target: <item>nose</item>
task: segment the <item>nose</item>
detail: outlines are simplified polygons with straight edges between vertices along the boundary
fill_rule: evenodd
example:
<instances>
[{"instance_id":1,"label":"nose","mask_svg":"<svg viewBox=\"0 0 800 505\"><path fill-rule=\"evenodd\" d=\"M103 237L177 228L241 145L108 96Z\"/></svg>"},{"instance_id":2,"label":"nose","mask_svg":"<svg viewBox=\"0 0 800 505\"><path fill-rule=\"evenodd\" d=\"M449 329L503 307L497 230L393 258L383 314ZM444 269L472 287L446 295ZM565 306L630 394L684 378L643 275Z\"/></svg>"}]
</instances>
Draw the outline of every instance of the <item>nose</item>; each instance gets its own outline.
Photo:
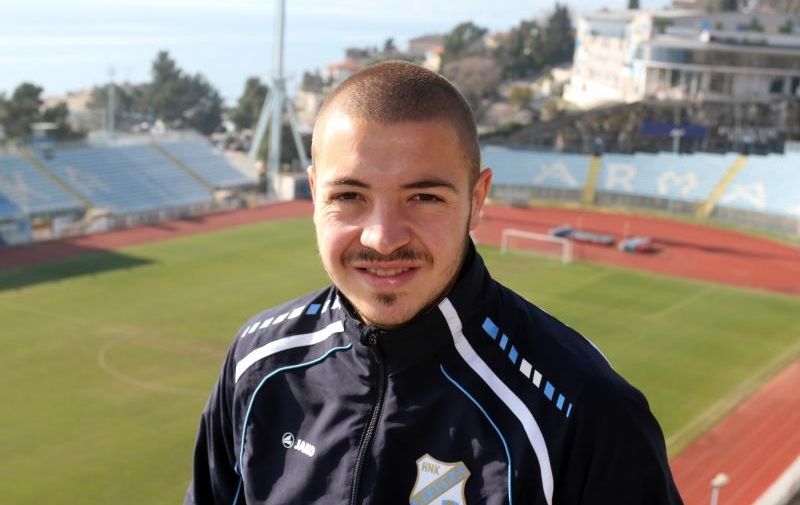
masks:
<instances>
[{"instance_id":1,"label":"nose","mask_svg":"<svg viewBox=\"0 0 800 505\"><path fill-rule=\"evenodd\" d=\"M370 248L383 255L387 255L409 243L411 235L406 222L401 212L395 209L390 205L379 205L373 209L362 230L361 237L361 243L366 247Z\"/></svg>"}]
</instances>

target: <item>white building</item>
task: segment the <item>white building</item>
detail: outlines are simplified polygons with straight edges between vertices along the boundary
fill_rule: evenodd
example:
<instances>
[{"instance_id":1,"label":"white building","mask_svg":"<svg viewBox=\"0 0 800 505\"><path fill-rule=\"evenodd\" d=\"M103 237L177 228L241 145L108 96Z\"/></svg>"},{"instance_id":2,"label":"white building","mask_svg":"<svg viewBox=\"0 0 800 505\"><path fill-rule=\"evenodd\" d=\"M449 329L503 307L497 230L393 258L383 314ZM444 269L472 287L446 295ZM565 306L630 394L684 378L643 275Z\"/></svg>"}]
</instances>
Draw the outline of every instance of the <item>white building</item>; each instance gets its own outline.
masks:
<instances>
[{"instance_id":1,"label":"white building","mask_svg":"<svg viewBox=\"0 0 800 505\"><path fill-rule=\"evenodd\" d=\"M691 101L730 101L767 99L782 96L799 96L800 89L800 21L782 15L733 13L709 13L694 11L619 11L603 12L581 16L578 21L572 76L563 97L581 107L590 107L611 102L632 102L648 99Z\"/></svg>"}]
</instances>

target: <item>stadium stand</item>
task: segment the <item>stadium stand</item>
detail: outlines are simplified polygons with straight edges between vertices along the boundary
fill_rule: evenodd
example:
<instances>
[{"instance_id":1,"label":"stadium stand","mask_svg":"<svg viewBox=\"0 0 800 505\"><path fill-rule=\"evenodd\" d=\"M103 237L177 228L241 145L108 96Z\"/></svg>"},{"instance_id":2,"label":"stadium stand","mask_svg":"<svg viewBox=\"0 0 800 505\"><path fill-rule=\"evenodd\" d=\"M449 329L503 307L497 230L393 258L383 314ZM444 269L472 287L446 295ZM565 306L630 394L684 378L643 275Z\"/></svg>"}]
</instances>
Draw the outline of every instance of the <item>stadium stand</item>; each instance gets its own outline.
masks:
<instances>
[{"instance_id":1,"label":"stadium stand","mask_svg":"<svg viewBox=\"0 0 800 505\"><path fill-rule=\"evenodd\" d=\"M746 164L721 196L713 212L712 217L739 225L745 225L785 233L800 235L800 153L788 153L784 155L750 156Z\"/></svg>"},{"instance_id":2,"label":"stadium stand","mask_svg":"<svg viewBox=\"0 0 800 505\"><path fill-rule=\"evenodd\" d=\"M53 180L44 174L21 156L13 154L0 154L0 215L8 215L8 205L3 204L3 198L13 206L13 213L25 215L29 217L35 217L68 213L81 213L85 208L83 203L67 192Z\"/></svg>"},{"instance_id":3,"label":"stadium stand","mask_svg":"<svg viewBox=\"0 0 800 505\"><path fill-rule=\"evenodd\" d=\"M483 163L494 170L492 197L498 200L514 203L526 202L533 199L548 200L580 201L602 205L640 207L691 214L704 204L713 209L712 218L784 233L800 235L800 153L745 157L736 153L718 154L709 153L683 154L668 153L606 154L601 157L599 173L595 182L588 176L592 158L588 156L516 149L496 146L486 146L482 149Z\"/></svg>"},{"instance_id":4,"label":"stadium stand","mask_svg":"<svg viewBox=\"0 0 800 505\"><path fill-rule=\"evenodd\" d=\"M87 148L68 148L53 150L50 156L35 155L40 162L94 206L117 214L136 213L213 203L212 195L208 189L149 145L125 145L109 147Z\"/></svg>"},{"instance_id":5,"label":"stadium stand","mask_svg":"<svg viewBox=\"0 0 800 505\"><path fill-rule=\"evenodd\" d=\"M609 154L603 156L603 162L597 190L612 193L619 193L694 202L704 200L738 155L732 153L724 155L706 154L683 155L670 153L649 154L640 153L632 155Z\"/></svg>"},{"instance_id":6,"label":"stadium stand","mask_svg":"<svg viewBox=\"0 0 800 505\"><path fill-rule=\"evenodd\" d=\"M0 219L14 219L20 216L20 212L16 205L7 198L4 194L0 193Z\"/></svg>"},{"instance_id":7,"label":"stadium stand","mask_svg":"<svg viewBox=\"0 0 800 505\"><path fill-rule=\"evenodd\" d=\"M158 146L165 150L167 154L190 169L211 186L215 188L236 188L251 185L255 182L232 167L220 156L213 151L206 141L198 139L167 142L158 142Z\"/></svg>"},{"instance_id":8,"label":"stadium stand","mask_svg":"<svg viewBox=\"0 0 800 505\"><path fill-rule=\"evenodd\" d=\"M495 196L508 200L526 199L526 193L518 191L525 188L534 193L527 196L546 199L579 200L588 175L590 157L587 155L532 151L495 146L487 146L482 149L482 164L493 168L493 183Z\"/></svg>"},{"instance_id":9,"label":"stadium stand","mask_svg":"<svg viewBox=\"0 0 800 505\"><path fill-rule=\"evenodd\" d=\"M745 166L719 200L718 205L723 207L787 215L800 217L800 158L800 152L783 155L750 156Z\"/></svg>"}]
</instances>

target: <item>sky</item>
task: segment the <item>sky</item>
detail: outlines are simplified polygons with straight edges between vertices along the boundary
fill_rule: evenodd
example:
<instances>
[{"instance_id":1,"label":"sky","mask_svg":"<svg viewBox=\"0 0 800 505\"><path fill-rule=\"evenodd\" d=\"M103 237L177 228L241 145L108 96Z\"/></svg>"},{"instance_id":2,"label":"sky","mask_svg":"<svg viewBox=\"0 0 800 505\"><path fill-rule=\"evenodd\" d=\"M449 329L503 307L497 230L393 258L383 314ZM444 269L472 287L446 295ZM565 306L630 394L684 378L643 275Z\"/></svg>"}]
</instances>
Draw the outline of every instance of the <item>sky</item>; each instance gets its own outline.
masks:
<instances>
[{"instance_id":1,"label":"sky","mask_svg":"<svg viewBox=\"0 0 800 505\"><path fill-rule=\"evenodd\" d=\"M228 104L234 104L249 76L267 78L271 74L274 0L0 0L0 92L9 95L19 83L27 81L45 88L44 96L62 95L68 91L88 88L110 80L140 82L148 80L152 61L159 50L168 50L180 67L190 73L202 73L220 92ZM523 19L540 18L553 9L555 2L529 0L286 0L285 71L290 89L297 86L304 70L324 69L327 64L343 58L345 48L353 46L380 46L391 36L399 48L404 49L409 38L429 33L444 33L463 21L472 21L493 31L509 29ZM628 0L566 0L566 4L576 13L589 12L605 7L613 9L624 8ZM642 8L662 8L668 3L664 0L641 0Z\"/></svg>"}]
</instances>

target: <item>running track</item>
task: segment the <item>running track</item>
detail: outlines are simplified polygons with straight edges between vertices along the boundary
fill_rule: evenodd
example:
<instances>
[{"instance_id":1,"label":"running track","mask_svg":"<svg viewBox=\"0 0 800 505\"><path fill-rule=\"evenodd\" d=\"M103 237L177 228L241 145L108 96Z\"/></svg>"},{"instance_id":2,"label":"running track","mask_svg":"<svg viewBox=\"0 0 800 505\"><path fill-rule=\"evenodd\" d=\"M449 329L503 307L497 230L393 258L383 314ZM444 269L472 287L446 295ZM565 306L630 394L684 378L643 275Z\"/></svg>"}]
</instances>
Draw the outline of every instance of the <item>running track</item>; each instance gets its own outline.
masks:
<instances>
[{"instance_id":1,"label":"running track","mask_svg":"<svg viewBox=\"0 0 800 505\"><path fill-rule=\"evenodd\" d=\"M567 224L582 230L610 233L616 236L648 235L665 248L656 255L637 255L622 253L613 248L589 245L578 245L575 252L579 258L632 268L790 294L800 294L800 248L730 231L647 217L563 209L525 209L488 205L474 237L480 242L498 244L502 228L514 228L545 233L550 227ZM671 462L676 481L687 505L708 504L711 478L719 471L727 472L732 482L722 490L721 501L724 505L748 505L760 495L800 453L800 362L795 362L705 434L690 445ZM312 209L311 202L295 201L192 218L24 246L0 249L0 270L24 266L84 254L273 219L310 216Z\"/></svg>"}]
</instances>

